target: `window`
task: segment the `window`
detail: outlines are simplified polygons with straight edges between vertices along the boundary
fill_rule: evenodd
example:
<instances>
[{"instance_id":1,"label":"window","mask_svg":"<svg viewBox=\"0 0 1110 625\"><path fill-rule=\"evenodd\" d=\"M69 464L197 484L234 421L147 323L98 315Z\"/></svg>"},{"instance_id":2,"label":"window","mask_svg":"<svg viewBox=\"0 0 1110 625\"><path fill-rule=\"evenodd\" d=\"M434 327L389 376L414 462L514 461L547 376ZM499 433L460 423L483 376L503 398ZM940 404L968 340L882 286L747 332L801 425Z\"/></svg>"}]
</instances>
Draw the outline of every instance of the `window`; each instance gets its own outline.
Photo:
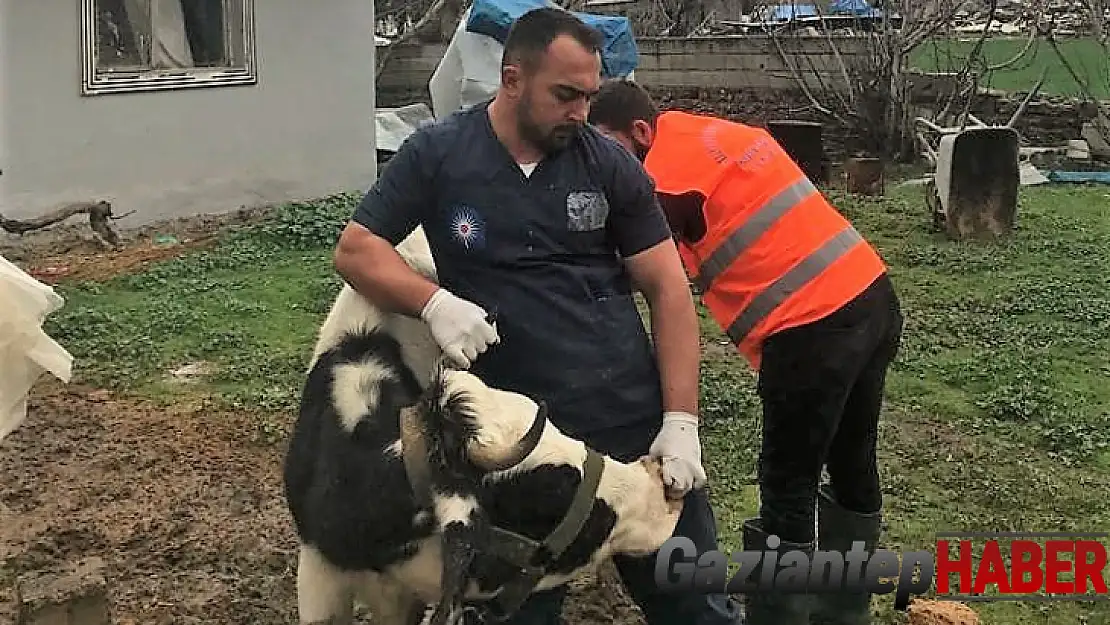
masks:
<instances>
[{"instance_id":1,"label":"window","mask_svg":"<svg viewBox=\"0 0 1110 625\"><path fill-rule=\"evenodd\" d=\"M253 29L253 0L80 0L83 74L82 93L87 95L233 85L248 85L257 83Z\"/></svg>"}]
</instances>

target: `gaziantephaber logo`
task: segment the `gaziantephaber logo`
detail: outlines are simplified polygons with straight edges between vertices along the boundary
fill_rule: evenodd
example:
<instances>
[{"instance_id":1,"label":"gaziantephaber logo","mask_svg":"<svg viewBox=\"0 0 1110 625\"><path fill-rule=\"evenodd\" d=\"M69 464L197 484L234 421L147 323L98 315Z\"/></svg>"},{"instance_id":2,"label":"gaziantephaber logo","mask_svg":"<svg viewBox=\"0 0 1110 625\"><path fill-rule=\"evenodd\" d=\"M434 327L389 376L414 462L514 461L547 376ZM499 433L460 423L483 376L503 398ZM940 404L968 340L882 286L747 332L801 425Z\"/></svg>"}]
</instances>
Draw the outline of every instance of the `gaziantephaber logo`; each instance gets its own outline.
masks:
<instances>
[{"instance_id":1,"label":"gaziantephaber logo","mask_svg":"<svg viewBox=\"0 0 1110 625\"><path fill-rule=\"evenodd\" d=\"M1107 548L1100 540L1110 536L1105 533L1083 534L1055 533L946 533L937 535L936 580L936 594L941 598L962 601L1070 601L1110 600L1107 581ZM983 594L992 589L998 594ZM949 584L954 576L956 584Z\"/></svg>"},{"instance_id":2,"label":"gaziantephaber logo","mask_svg":"<svg viewBox=\"0 0 1110 625\"><path fill-rule=\"evenodd\" d=\"M869 553L862 542L855 542L848 551L818 550L809 554L796 550L779 551L781 541L776 535L767 537L767 551L747 550L727 554L717 551L698 552L692 540L675 536L664 543L656 558L654 576L657 586L663 591L705 593L849 593L862 591L882 595L894 592L894 609L907 610L910 595L923 595L935 589L935 599L968 602L1009 601L1110 601L1108 586L1107 547L1103 542L1110 534L1038 533L937 533L936 554L923 550L900 554L881 548Z\"/></svg>"}]
</instances>

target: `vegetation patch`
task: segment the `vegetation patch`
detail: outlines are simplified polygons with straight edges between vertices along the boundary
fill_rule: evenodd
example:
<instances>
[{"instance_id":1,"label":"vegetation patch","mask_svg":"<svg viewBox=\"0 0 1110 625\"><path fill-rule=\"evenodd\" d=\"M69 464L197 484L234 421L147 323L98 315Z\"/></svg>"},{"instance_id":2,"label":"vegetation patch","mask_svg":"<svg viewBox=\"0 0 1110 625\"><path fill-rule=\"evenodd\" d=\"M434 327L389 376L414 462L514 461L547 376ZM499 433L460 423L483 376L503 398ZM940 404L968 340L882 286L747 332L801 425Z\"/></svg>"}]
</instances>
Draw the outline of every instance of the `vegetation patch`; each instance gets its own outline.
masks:
<instances>
[{"instance_id":1,"label":"vegetation patch","mask_svg":"<svg viewBox=\"0 0 1110 625\"><path fill-rule=\"evenodd\" d=\"M989 66L1005 66L982 76L981 86L1011 92L1027 92L1041 77L1043 71L1046 79L1040 92L1049 95L1087 97L1087 91L1075 81L1067 66L1087 85L1091 97L1110 100L1110 63L1105 50L1094 37L1061 38L1057 43L1059 55L1050 43L1040 38L1027 47L1028 36L1009 37L992 35L984 41L979 57ZM965 66L978 41L978 34L958 39L938 37L916 48L911 56L911 67L931 72L958 72Z\"/></svg>"}]
</instances>

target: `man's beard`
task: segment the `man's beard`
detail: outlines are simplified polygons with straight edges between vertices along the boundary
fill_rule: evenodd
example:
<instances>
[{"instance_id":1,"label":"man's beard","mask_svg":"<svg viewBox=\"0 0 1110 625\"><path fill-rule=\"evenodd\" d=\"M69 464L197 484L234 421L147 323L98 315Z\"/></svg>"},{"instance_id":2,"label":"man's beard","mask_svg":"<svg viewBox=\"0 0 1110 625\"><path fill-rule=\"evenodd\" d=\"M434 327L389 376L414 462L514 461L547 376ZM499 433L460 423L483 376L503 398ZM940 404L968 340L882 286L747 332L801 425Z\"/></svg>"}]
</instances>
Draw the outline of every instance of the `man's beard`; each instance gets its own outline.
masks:
<instances>
[{"instance_id":1,"label":"man's beard","mask_svg":"<svg viewBox=\"0 0 1110 625\"><path fill-rule=\"evenodd\" d=\"M533 123L530 115L528 98L523 98L519 105L518 112L518 130L522 138L527 141L546 154L553 154L566 148L574 139L580 130L581 124L571 122L557 125L545 133L537 124Z\"/></svg>"}]
</instances>

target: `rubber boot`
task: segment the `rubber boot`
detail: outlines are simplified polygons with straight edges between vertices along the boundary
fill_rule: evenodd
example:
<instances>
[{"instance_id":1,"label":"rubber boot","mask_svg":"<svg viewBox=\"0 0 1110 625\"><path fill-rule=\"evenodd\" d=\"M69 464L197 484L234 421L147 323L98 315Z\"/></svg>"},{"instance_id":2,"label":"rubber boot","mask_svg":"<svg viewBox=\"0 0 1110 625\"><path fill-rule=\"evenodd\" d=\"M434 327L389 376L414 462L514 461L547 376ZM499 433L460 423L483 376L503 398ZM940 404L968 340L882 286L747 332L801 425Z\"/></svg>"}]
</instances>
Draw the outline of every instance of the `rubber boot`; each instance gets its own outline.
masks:
<instances>
[{"instance_id":1,"label":"rubber boot","mask_svg":"<svg viewBox=\"0 0 1110 625\"><path fill-rule=\"evenodd\" d=\"M825 484L818 489L818 549L822 551L831 550L844 553L851 549L853 541L862 541L869 556L876 548L881 531L882 516L880 512L865 514L847 510L838 504L829 486ZM870 594L865 592L854 593L832 592L815 594L812 621L812 625L866 625L871 623L870 606Z\"/></svg>"},{"instance_id":2,"label":"rubber boot","mask_svg":"<svg viewBox=\"0 0 1110 625\"><path fill-rule=\"evenodd\" d=\"M745 625L810 625L809 608L810 596L803 593L773 592L763 592L756 590L746 595L745 617ZM754 518L743 522L743 544L745 550L762 551L773 550L766 544L768 534L763 530L761 518ZM812 559L813 543L801 544L781 541L777 549L780 559L782 554L795 550L801 551ZM762 573L762 561L753 571L750 580L759 580Z\"/></svg>"}]
</instances>

